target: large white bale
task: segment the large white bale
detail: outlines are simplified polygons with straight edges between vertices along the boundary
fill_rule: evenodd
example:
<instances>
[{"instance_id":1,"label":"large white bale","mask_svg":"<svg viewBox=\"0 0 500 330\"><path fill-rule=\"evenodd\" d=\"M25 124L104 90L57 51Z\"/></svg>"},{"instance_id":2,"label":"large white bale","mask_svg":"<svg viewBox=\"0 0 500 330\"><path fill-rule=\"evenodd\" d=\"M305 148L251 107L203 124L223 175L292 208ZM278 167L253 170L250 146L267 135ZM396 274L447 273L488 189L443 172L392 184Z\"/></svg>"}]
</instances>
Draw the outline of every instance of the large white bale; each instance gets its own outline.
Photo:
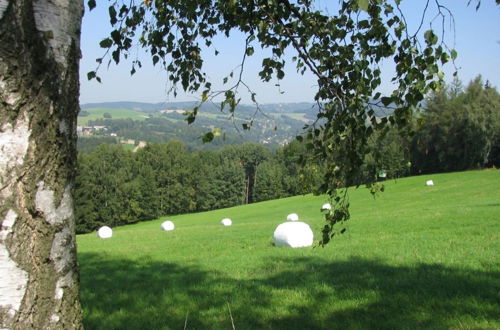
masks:
<instances>
[{"instance_id":1,"label":"large white bale","mask_svg":"<svg viewBox=\"0 0 500 330\"><path fill-rule=\"evenodd\" d=\"M313 243L313 233L309 225L302 222L295 221L293 222L286 222L281 224L275 229L274 234L274 242L275 246L286 246L294 248L311 246Z\"/></svg>"},{"instance_id":2,"label":"large white bale","mask_svg":"<svg viewBox=\"0 0 500 330\"><path fill-rule=\"evenodd\" d=\"M221 224L224 226L231 226L232 224L232 220L228 218L225 218L221 220Z\"/></svg>"},{"instance_id":3,"label":"large white bale","mask_svg":"<svg viewBox=\"0 0 500 330\"><path fill-rule=\"evenodd\" d=\"M112 230L111 228L107 226L100 227L97 233L98 237L102 239L111 238L112 236Z\"/></svg>"},{"instance_id":4,"label":"large white bale","mask_svg":"<svg viewBox=\"0 0 500 330\"><path fill-rule=\"evenodd\" d=\"M174 230L175 227L173 222L171 221L164 221L161 225L161 229L164 231L170 231Z\"/></svg>"},{"instance_id":5,"label":"large white bale","mask_svg":"<svg viewBox=\"0 0 500 330\"><path fill-rule=\"evenodd\" d=\"M434 185L433 180L430 180L426 181L426 186L433 186Z\"/></svg>"},{"instance_id":6,"label":"large white bale","mask_svg":"<svg viewBox=\"0 0 500 330\"><path fill-rule=\"evenodd\" d=\"M327 211L331 210L331 205L330 203L326 203L322 205L321 210L323 211Z\"/></svg>"},{"instance_id":7,"label":"large white bale","mask_svg":"<svg viewBox=\"0 0 500 330\"><path fill-rule=\"evenodd\" d=\"M298 221L299 219L298 215L296 213L292 213L287 216L287 221Z\"/></svg>"}]
</instances>

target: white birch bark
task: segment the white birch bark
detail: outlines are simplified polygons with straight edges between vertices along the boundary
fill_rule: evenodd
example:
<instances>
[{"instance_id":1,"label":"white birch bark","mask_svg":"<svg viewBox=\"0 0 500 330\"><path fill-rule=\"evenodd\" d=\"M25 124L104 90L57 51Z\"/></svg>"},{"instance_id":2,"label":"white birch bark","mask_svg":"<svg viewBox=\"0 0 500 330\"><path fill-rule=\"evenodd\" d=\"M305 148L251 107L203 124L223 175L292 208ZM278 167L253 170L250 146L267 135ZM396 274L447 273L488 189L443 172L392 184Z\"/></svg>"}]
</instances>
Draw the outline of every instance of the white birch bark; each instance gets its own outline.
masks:
<instances>
[{"instance_id":1,"label":"white birch bark","mask_svg":"<svg viewBox=\"0 0 500 330\"><path fill-rule=\"evenodd\" d=\"M83 10L83 0L0 0L0 329L70 329L82 327L79 300L73 208L71 190L76 164L76 119L78 111L78 71L80 27Z\"/></svg>"}]
</instances>

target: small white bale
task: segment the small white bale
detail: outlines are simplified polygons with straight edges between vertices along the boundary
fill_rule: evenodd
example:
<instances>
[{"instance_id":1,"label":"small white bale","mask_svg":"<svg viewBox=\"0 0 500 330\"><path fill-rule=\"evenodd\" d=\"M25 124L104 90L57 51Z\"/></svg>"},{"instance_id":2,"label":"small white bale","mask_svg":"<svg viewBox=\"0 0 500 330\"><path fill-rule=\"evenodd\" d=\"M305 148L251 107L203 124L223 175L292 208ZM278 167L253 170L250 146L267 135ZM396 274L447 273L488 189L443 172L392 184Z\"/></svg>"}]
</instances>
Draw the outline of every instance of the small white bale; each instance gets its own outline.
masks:
<instances>
[{"instance_id":1,"label":"small white bale","mask_svg":"<svg viewBox=\"0 0 500 330\"><path fill-rule=\"evenodd\" d=\"M171 221L164 221L161 225L161 229L164 231L170 231L174 230L175 227L173 222Z\"/></svg>"},{"instance_id":2,"label":"small white bale","mask_svg":"<svg viewBox=\"0 0 500 330\"><path fill-rule=\"evenodd\" d=\"M433 186L434 184L433 180L430 180L426 181L426 186Z\"/></svg>"},{"instance_id":3,"label":"small white bale","mask_svg":"<svg viewBox=\"0 0 500 330\"><path fill-rule=\"evenodd\" d=\"M309 225L305 223L296 221L297 222L286 222L281 224L275 229L273 237L275 246L286 246L294 248L311 246L313 243L313 233Z\"/></svg>"},{"instance_id":4,"label":"small white bale","mask_svg":"<svg viewBox=\"0 0 500 330\"><path fill-rule=\"evenodd\" d=\"M331 205L330 203L326 203L322 205L321 210L323 211L327 211L331 210Z\"/></svg>"},{"instance_id":5,"label":"small white bale","mask_svg":"<svg viewBox=\"0 0 500 330\"><path fill-rule=\"evenodd\" d=\"M231 226L232 224L232 220L228 218L223 218L225 219L222 219L220 223L224 226Z\"/></svg>"},{"instance_id":6,"label":"small white bale","mask_svg":"<svg viewBox=\"0 0 500 330\"><path fill-rule=\"evenodd\" d=\"M287 221L298 221L299 219L298 215L296 213L292 213L287 216Z\"/></svg>"},{"instance_id":7,"label":"small white bale","mask_svg":"<svg viewBox=\"0 0 500 330\"><path fill-rule=\"evenodd\" d=\"M98 237L102 239L111 238L113 233L111 228L107 226L100 227L97 233Z\"/></svg>"}]
</instances>

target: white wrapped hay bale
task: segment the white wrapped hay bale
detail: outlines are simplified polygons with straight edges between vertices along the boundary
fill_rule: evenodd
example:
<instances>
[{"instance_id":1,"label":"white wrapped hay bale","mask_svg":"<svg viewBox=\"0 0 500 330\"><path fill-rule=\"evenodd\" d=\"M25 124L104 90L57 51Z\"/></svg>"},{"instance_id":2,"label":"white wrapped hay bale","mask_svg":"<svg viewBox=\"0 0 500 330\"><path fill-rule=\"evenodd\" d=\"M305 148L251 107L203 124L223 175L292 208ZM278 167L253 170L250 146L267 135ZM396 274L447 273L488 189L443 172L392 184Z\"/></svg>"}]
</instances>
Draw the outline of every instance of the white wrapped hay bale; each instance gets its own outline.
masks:
<instances>
[{"instance_id":1,"label":"white wrapped hay bale","mask_svg":"<svg viewBox=\"0 0 500 330\"><path fill-rule=\"evenodd\" d=\"M111 238L112 236L112 230L111 228L107 226L102 226L104 227L100 227L97 233L98 237L102 239Z\"/></svg>"},{"instance_id":2,"label":"white wrapped hay bale","mask_svg":"<svg viewBox=\"0 0 500 330\"><path fill-rule=\"evenodd\" d=\"M426 182L426 186L433 186L434 184L433 180L427 180Z\"/></svg>"},{"instance_id":3,"label":"white wrapped hay bale","mask_svg":"<svg viewBox=\"0 0 500 330\"><path fill-rule=\"evenodd\" d=\"M220 223L224 226L231 226L232 224L232 220L228 218L223 218L225 219L222 219Z\"/></svg>"},{"instance_id":4,"label":"white wrapped hay bale","mask_svg":"<svg viewBox=\"0 0 500 330\"><path fill-rule=\"evenodd\" d=\"M293 222L286 222L281 224L275 229L273 237L275 246L286 246L294 248L311 246L313 243L313 233L309 225L302 222L295 221Z\"/></svg>"},{"instance_id":5,"label":"white wrapped hay bale","mask_svg":"<svg viewBox=\"0 0 500 330\"><path fill-rule=\"evenodd\" d=\"M321 210L322 211L327 211L331 210L331 205L330 203L326 203L322 205Z\"/></svg>"},{"instance_id":6,"label":"white wrapped hay bale","mask_svg":"<svg viewBox=\"0 0 500 330\"><path fill-rule=\"evenodd\" d=\"M161 225L161 229L164 231L170 231L174 230L175 227L173 222L171 221L164 221Z\"/></svg>"},{"instance_id":7,"label":"white wrapped hay bale","mask_svg":"<svg viewBox=\"0 0 500 330\"><path fill-rule=\"evenodd\" d=\"M296 213L292 213L287 216L287 221L298 221L299 219L298 215Z\"/></svg>"}]
</instances>

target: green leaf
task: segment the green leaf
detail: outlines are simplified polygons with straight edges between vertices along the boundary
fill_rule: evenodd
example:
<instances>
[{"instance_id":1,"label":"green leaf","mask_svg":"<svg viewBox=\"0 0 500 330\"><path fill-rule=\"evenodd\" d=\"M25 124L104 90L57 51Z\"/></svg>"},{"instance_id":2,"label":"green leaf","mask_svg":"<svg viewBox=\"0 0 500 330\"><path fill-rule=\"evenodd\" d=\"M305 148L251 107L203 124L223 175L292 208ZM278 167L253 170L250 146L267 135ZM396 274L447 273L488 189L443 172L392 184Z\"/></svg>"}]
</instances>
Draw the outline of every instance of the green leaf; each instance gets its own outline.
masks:
<instances>
[{"instance_id":1,"label":"green leaf","mask_svg":"<svg viewBox=\"0 0 500 330\"><path fill-rule=\"evenodd\" d=\"M96 1L94 0L88 0L87 5L88 3L89 10L91 10L95 8L96 6Z\"/></svg>"},{"instance_id":2,"label":"green leaf","mask_svg":"<svg viewBox=\"0 0 500 330\"><path fill-rule=\"evenodd\" d=\"M101 48L107 48L111 47L113 43L111 39L110 38L106 38L102 40L99 44Z\"/></svg>"},{"instance_id":3,"label":"green leaf","mask_svg":"<svg viewBox=\"0 0 500 330\"><path fill-rule=\"evenodd\" d=\"M277 73L277 78L280 80L282 80L284 77L285 76L284 71L280 70L278 70Z\"/></svg>"},{"instance_id":4,"label":"green leaf","mask_svg":"<svg viewBox=\"0 0 500 330\"><path fill-rule=\"evenodd\" d=\"M118 64L120 59L120 51L121 50L117 49L116 50L112 52L112 57L116 64Z\"/></svg>"},{"instance_id":5,"label":"green leaf","mask_svg":"<svg viewBox=\"0 0 500 330\"><path fill-rule=\"evenodd\" d=\"M432 45L436 44L438 40L438 38L434 33L432 29L431 30L427 30L424 34L424 37L427 43L427 44Z\"/></svg>"},{"instance_id":6,"label":"green leaf","mask_svg":"<svg viewBox=\"0 0 500 330\"><path fill-rule=\"evenodd\" d=\"M115 29L110 33L111 37L115 44L121 44L121 39L122 37L119 31Z\"/></svg>"},{"instance_id":7,"label":"green leaf","mask_svg":"<svg viewBox=\"0 0 500 330\"><path fill-rule=\"evenodd\" d=\"M87 77L89 81L95 78L96 78L96 73L95 71L91 71L87 73Z\"/></svg>"},{"instance_id":8,"label":"green leaf","mask_svg":"<svg viewBox=\"0 0 500 330\"><path fill-rule=\"evenodd\" d=\"M212 132L215 138L216 137L217 137L221 135L222 134L222 130L219 128L214 128Z\"/></svg>"},{"instance_id":9,"label":"green leaf","mask_svg":"<svg viewBox=\"0 0 500 330\"><path fill-rule=\"evenodd\" d=\"M211 132L209 132L205 134L202 137L202 139L203 143L207 143L212 141L214 138L215 137L213 133Z\"/></svg>"},{"instance_id":10,"label":"green leaf","mask_svg":"<svg viewBox=\"0 0 500 330\"><path fill-rule=\"evenodd\" d=\"M426 40L429 44L432 35L433 33L433 31L431 30L427 30L424 34L425 41Z\"/></svg>"},{"instance_id":11,"label":"green leaf","mask_svg":"<svg viewBox=\"0 0 500 330\"><path fill-rule=\"evenodd\" d=\"M109 9L109 13L110 21L111 25L115 25L117 23L117 19L116 17L117 13L116 10L113 5L108 8Z\"/></svg>"},{"instance_id":12,"label":"green leaf","mask_svg":"<svg viewBox=\"0 0 500 330\"><path fill-rule=\"evenodd\" d=\"M186 121L189 123L187 124L192 124L195 120L196 116L195 118L195 115L191 112L187 114Z\"/></svg>"},{"instance_id":13,"label":"green leaf","mask_svg":"<svg viewBox=\"0 0 500 330\"><path fill-rule=\"evenodd\" d=\"M450 56L446 53L442 53L441 56L441 63L444 64L448 62L449 62L449 60Z\"/></svg>"},{"instance_id":14,"label":"green leaf","mask_svg":"<svg viewBox=\"0 0 500 330\"><path fill-rule=\"evenodd\" d=\"M457 58L458 54L456 50L454 49L452 49L450 53L450 55L453 61L454 60Z\"/></svg>"},{"instance_id":15,"label":"green leaf","mask_svg":"<svg viewBox=\"0 0 500 330\"><path fill-rule=\"evenodd\" d=\"M357 0L358 7L362 10L367 11L368 11L369 5L369 0Z\"/></svg>"},{"instance_id":16,"label":"green leaf","mask_svg":"<svg viewBox=\"0 0 500 330\"><path fill-rule=\"evenodd\" d=\"M389 106L392 102L392 98L390 97L383 97L381 98L381 102L382 102L384 106Z\"/></svg>"}]
</instances>

